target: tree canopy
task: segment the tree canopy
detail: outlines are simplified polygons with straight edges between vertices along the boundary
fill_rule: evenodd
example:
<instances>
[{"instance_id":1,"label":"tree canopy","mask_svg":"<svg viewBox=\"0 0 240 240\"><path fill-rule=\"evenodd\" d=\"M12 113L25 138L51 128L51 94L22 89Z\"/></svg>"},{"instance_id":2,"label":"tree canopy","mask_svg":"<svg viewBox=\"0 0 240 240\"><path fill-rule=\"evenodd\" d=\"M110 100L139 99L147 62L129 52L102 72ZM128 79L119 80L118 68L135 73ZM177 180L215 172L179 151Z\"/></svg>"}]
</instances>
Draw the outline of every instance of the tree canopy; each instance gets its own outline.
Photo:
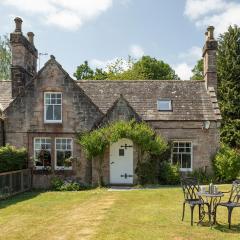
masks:
<instances>
[{"instance_id":1,"label":"tree canopy","mask_svg":"<svg viewBox=\"0 0 240 240\"><path fill-rule=\"evenodd\" d=\"M158 60L149 56L144 56L135 62L130 56L127 62L122 59L118 59L112 63L107 66L106 70L101 69L97 68L95 70L89 67L88 62L86 61L78 67L74 75L78 80L88 79L99 80L107 79L108 80L138 80L136 79L145 80L172 80L176 79L179 80L179 78L175 72L170 66L170 65L161 60Z\"/></svg>"},{"instance_id":2,"label":"tree canopy","mask_svg":"<svg viewBox=\"0 0 240 240\"><path fill-rule=\"evenodd\" d=\"M10 74L11 56L10 45L8 37L5 35L1 37L0 38L0 80L6 80L10 79Z\"/></svg>"},{"instance_id":3,"label":"tree canopy","mask_svg":"<svg viewBox=\"0 0 240 240\"><path fill-rule=\"evenodd\" d=\"M217 91L218 99L222 117L221 138L222 142L227 144L232 147L240 148L240 29L237 25L228 27L228 31L223 34L221 34L218 40L217 61L217 67L218 87ZM193 75L192 79L196 80L203 79L203 61L201 58L197 63L192 71L194 75Z\"/></svg>"},{"instance_id":4,"label":"tree canopy","mask_svg":"<svg viewBox=\"0 0 240 240\"><path fill-rule=\"evenodd\" d=\"M237 25L228 27L228 31L220 35L219 40L219 44L217 54L217 65L218 87L218 95L219 103L223 120L222 123L221 135L222 141L228 144L233 147L237 147L240 148L240 29Z\"/></svg>"},{"instance_id":5,"label":"tree canopy","mask_svg":"<svg viewBox=\"0 0 240 240\"><path fill-rule=\"evenodd\" d=\"M197 61L197 63L192 70L193 76L192 75L191 80L202 80L204 79L203 72L203 59L201 59Z\"/></svg>"}]
</instances>

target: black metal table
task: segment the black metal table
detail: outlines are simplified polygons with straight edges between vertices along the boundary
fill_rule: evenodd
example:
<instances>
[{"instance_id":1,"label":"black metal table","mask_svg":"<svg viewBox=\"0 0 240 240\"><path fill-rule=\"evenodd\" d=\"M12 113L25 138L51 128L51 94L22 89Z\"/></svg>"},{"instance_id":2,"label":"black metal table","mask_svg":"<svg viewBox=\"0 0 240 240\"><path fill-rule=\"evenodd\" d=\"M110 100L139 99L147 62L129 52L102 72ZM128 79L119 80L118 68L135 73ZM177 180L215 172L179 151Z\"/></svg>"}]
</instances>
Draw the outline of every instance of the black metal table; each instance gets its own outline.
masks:
<instances>
[{"instance_id":1,"label":"black metal table","mask_svg":"<svg viewBox=\"0 0 240 240\"><path fill-rule=\"evenodd\" d=\"M209 209L206 211L205 212L204 205L201 206L200 214L201 212L201 217L198 223L199 224L203 221L206 215L209 217L209 222L211 226L215 223L215 220L216 206L221 200L221 198L225 195L221 192L216 193L202 192L198 192L197 194L203 202L208 204Z\"/></svg>"}]
</instances>

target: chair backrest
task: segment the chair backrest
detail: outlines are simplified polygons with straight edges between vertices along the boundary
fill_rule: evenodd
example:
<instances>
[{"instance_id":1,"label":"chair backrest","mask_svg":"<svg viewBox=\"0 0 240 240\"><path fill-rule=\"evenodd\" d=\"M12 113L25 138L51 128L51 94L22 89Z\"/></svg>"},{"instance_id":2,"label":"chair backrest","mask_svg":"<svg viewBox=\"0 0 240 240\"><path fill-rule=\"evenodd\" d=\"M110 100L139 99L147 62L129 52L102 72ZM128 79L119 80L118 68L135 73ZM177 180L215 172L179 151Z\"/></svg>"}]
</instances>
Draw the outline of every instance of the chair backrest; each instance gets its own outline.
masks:
<instances>
[{"instance_id":1,"label":"chair backrest","mask_svg":"<svg viewBox=\"0 0 240 240\"><path fill-rule=\"evenodd\" d=\"M230 193L229 202L238 203L240 198L240 180L235 180L232 184L231 192Z\"/></svg>"},{"instance_id":2,"label":"chair backrest","mask_svg":"<svg viewBox=\"0 0 240 240\"><path fill-rule=\"evenodd\" d=\"M184 195L185 200L194 200L199 199L199 195L198 197L197 192L199 192L199 185L197 179L188 177L181 179L181 183Z\"/></svg>"}]
</instances>

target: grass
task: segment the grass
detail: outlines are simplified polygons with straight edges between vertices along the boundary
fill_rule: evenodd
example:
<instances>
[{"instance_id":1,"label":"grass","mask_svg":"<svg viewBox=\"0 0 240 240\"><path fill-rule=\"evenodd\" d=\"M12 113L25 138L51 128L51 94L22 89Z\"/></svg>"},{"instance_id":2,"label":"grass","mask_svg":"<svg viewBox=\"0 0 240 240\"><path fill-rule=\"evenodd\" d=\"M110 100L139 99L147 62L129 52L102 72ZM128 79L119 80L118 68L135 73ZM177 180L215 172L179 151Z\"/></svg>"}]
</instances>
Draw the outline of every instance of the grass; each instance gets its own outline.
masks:
<instances>
[{"instance_id":1,"label":"grass","mask_svg":"<svg viewBox=\"0 0 240 240\"><path fill-rule=\"evenodd\" d=\"M110 192L105 189L76 192L31 192L22 194L0 202L0 239L9 240L28 240L32 239L36 240L43 239L49 240L62 239L77 240L82 239L86 240L90 239L93 240L142 239L146 240L159 239L187 240L194 239L223 240L239 239L240 227L240 209L234 209L232 219L233 229L228 231L227 222L227 210L219 207L217 220L220 224L213 227L205 226L190 226L190 213L189 208L186 208L185 221L181 222L182 204L182 193L180 187L163 187L159 189ZM228 190L230 185L219 186L221 190ZM197 221L197 207L195 213L195 221Z\"/></svg>"}]
</instances>

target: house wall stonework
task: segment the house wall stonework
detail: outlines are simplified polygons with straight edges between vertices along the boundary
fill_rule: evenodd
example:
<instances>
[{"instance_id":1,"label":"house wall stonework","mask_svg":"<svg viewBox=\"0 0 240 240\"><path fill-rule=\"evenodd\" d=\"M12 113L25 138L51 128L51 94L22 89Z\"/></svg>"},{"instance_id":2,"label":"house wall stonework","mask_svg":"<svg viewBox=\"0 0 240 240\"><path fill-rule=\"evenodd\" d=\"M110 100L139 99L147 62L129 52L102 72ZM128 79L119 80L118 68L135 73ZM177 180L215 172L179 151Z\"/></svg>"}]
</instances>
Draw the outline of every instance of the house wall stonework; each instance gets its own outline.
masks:
<instances>
[{"instance_id":1,"label":"house wall stonework","mask_svg":"<svg viewBox=\"0 0 240 240\"><path fill-rule=\"evenodd\" d=\"M89 172L91 167L83 155L78 144L76 142L76 134L81 132L90 131L94 125L96 121L102 117L102 113L98 109L85 94L65 72L61 68L52 58L45 68L39 73L37 77L26 86L24 90L9 106L4 113L5 122L6 142L17 147L26 147L29 154L29 167L33 167L32 159L34 154L33 151L33 141L34 137L52 137L52 159L54 159L54 139L57 137L70 137L74 139L73 156L77 158L77 161L72 171L54 171L54 161L53 163L51 176L47 175L42 171L34 171L33 184L34 187L49 187L49 182L51 177L57 174L63 176L70 176L78 179L83 182L89 182ZM61 124L57 123L50 124L44 123L44 92L48 91L62 92L62 108L63 120Z\"/></svg>"},{"instance_id":2,"label":"house wall stonework","mask_svg":"<svg viewBox=\"0 0 240 240\"><path fill-rule=\"evenodd\" d=\"M212 169L212 160L218 149L219 149L220 135L219 129L216 122L212 121L209 129L202 129L203 122L178 122L172 121L174 122L151 122L150 125L155 129L156 133L164 137L167 141L182 140L192 141L193 152L192 167L193 171L194 170L201 168L204 170L211 171Z\"/></svg>"}]
</instances>

